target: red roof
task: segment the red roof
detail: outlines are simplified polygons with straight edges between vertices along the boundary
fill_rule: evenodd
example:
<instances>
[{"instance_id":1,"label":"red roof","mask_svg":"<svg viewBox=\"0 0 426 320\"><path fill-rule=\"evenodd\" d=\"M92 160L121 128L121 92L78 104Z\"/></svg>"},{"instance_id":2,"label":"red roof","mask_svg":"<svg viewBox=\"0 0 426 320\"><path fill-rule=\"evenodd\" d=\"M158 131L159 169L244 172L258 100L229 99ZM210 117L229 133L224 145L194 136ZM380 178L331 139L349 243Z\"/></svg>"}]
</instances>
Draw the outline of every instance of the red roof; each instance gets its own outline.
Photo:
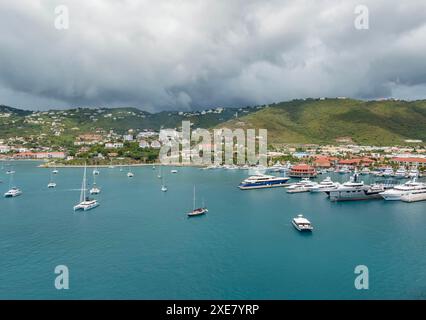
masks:
<instances>
[{"instance_id":1,"label":"red roof","mask_svg":"<svg viewBox=\"0 0 426 320\"><path fill-rule=\"evenodd\" d=\"M405 162L422 163L426 163L426 158L412 157L396 157L391 159L393 160L391 161Z\"/></svg>"}]
</instances>

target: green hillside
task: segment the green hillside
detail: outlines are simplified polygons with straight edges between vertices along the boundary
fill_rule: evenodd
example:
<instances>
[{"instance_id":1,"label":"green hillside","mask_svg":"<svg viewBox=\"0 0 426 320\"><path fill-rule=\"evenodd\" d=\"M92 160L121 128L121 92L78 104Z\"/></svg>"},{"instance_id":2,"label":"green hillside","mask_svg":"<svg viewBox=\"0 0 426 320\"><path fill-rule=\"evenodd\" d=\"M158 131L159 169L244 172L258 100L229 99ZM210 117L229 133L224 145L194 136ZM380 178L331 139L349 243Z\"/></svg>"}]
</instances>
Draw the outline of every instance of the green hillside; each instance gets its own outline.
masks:
<instances>
[{"instance_id":1,"label":"green hillside","mask_svg":"<svg viewBox=\"0 0 426 320\"><path fill-rule=\"evenodd\" d=\"M0 105L0 139L31 136L35 139L39 139L41 134L50 145L72 145L76 136L85 133L106 132L113 130L121 135L131 129L136 132L144 129L179 128L183 120L190 120L194 128L215 128L219 127L238 128L268 128L268 142L273 143L334 143L342 138L351 139L354 143L376 145L389 145L404 144L405 139L418 139L426 141L426 100L412 101L364 101L348 99L307 99L305 100L296 100L263 106L239 108L218 108L201 111L189 111L185 112L169 111L150 113L134 108L100 108L96 109L80 108L65 110L35 111L27 111ZM59 136L54 135L59 131L61 132ZM234 118L237 112L239 118Z\"/></svg>"},{"instance_id":2,"label":"green hillside","mask_svg":"<svg viewBox=\"0 0 426 320\"><path fill-rule=\"evenodd\" d=\"M219 127L240 128L263 128L268 129L268 141L272 143L335 143L338 138L349 138L356 143L363 144L385 145L404 144L404 139L419 139L426 141L426 100L409 102L388 100L384 101L363 101L348 99L307 99L305 100L297 100L275 104L249 115L223 123Z\"/></svg>"}]
</instances>

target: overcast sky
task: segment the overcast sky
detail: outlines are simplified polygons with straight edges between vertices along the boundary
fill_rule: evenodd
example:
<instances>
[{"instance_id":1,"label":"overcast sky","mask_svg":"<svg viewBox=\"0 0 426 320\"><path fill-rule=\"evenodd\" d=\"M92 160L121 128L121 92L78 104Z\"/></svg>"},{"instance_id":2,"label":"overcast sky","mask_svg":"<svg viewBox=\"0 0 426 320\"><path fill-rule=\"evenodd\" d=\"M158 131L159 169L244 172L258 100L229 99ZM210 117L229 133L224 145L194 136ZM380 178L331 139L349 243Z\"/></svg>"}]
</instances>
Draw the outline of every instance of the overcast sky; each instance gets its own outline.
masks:
<instances>
[{"instance_id":1,"label":"overcast sky","mask_svg":"<svg viewBox=\"0 0 426 320\"><path fill-rule=\"evenodd\" d=\"M0 5L0 104L31 109L63 108L74 106L132 106L151 111L178 109L183 110L222 106L254 105L307 97L330 97L343 96L366 99L393 97L409 99L426 98L426 0L369 0L365 1L337 0L271 0L59 0L1 0ZM365 4L369 10L369 30L359 30L354 27L355 6ZM55 7L62 4L69 7L69 30L55 29Z\"/></svg>"}]
</instances>

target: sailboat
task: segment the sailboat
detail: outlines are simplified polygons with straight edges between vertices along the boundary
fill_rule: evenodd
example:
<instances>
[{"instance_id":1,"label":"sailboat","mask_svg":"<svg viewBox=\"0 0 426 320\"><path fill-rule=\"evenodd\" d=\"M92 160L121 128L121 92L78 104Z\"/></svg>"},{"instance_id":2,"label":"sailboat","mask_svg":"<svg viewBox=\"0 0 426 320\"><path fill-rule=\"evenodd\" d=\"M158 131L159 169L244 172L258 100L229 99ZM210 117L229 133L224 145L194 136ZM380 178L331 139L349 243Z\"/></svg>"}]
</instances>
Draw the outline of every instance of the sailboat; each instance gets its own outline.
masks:
<instances>
[{"instance_id":1,"label":"sailboat","mask_svg":"<svg viewBox=\"0 0 426 320\"><path fill-rule=\"evenodd\" d=\"M92 187L89 192L93 195L94 194L98 194L102 191L97 187L96 180L96 175L93 176L94 181Z\"/></svg>"},{"instance_id":2,"label":"sailboat","mask_svg":"<svg viewBox=\"0 0 426 320\"><path fill-rule=\"evenodd\" d=\"M160 165L159 174L158 173L157 178L161 179L162 177L161 172L162 174L162 168Z\"/></svg>"},{"instance_id":3,"label":"sailboat","mask_svg":"<svg viewBox=\"0 0 426 320\"><path fill-rule=\"evenodd\" d=\"M110 162L109 168L112 169L114 168L112 160L112 158Z\"/></svg>"},{"instance_id":4,"label":"sailboat","mask_svg":"<svg viewBox=\"0 0 426 320\"><path fill-rule=\"evenodd\" d=\"M56 187L56 183L53 181L53 177L52 176L53 172L51 172L50 179L50 180L47 186L49 188L54 188Z\"/></svg>"},{"instance_id":5,"label":"sailboat","mask_svg":"<svg viewBox=\"0 0 426 320\"><path fill-rule=\"evenodd\" d=\"M202 215L208 212L208 209L203 205L202 207L198 208L196 208L196 203L195 190L195 186L194 184L193 195L193 210L187 214L189 217Z\"/></svg>"},{"instance_id":6,"label":"sailboat","mask_svg":"<svg viewBox=\"0 0 426 320\"><path fill-rule=\"evenodd\" d=\"M22 194L22 191L18 188L14 186L12 188L13 182L13 174L11 174L10 177L9 184L9 188L10 188L4 195L5 198L16 197Z\"/></svg>"},{"instance_id":7,"label":"sailboat","mask_svg":"<svg viewBox=\"0 0 426 320\"><path fill-rule=\"evenodd\" d=\"M163 192L167 192L168 190L168 189L164 182L164 176L162 180L162 184L161 191Z\"/></svg>"},{"instance_id":8,"label":"sailboat","mask_svg":"<svg viewBox=\"0 0 426 320\"><path fill-rule=\"evenodd\" d=\"M92 173L94 174L92 175L99 175L99 173L100 173L98 169L97 162L95 162L95 167Z\"/></svg>"},{"instance_id":9,"label":"sailboat","mask_svg":"<svg viewBox=\"0 0 426 320\"><path fill-rule=\"evenodd\" d=\"M130 166L129 165L128 170L127 177L131 178L135 176L134 175L130 170Z\"/></svg>"},{"instance_id":10,"label":"sailboat","mask_svg":"<svg viewBox=\"0 0 426 320\"><path fill-rule=\"evenodd\" d=\"M53 175L54 174L58 174L58 171L55 165L54 170L52 170Z\"/></svg>"},{"instance_id":11,"label":"sailboat","mask_svg":"<svg viewBox=\"0 0 426 320\"><path fill-rule=\"evenodd\" d=\"M86 182L87 168L85 163L81 192L80 197L80 202L76 205L73 207L74 211L83 210L83 211L87 211L97 207L99 204L97 200L95 199L90 199L87 195L86 197L87 186Z\"/></svg>"}]
</instances>

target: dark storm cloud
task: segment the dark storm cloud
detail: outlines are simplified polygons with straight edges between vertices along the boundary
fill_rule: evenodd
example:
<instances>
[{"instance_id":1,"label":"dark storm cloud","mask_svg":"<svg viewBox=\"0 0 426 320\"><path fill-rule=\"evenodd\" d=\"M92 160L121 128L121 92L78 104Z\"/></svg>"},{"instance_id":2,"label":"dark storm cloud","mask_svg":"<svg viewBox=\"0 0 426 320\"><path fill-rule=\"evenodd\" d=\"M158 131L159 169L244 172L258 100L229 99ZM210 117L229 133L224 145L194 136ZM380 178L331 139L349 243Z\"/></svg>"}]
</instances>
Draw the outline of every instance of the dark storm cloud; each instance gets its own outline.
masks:
<instances>
[{"instance_id":1,"label":"dark storm cloud","mask_svg":"<svg viewBox=\"0 0 426 320\"><path fill-rule=\"evenodd\" d=\"M187 109L217 106L234 106L259 104L296 98L328 96L347 96L359 98L373 98L395 96L412 99L426 96L426 2L422 0L404 1L388 0L362 1L370 10L370 30L358 30L354 29L354 8L360 2L331 0L318 1L210 0L181 0L139 1L133 0L85 1L81 0L65 1L42 0L36 1L18 0L0 3L0 104L37 108L77 106L134 106L151 111L167 109ZM69 7L70 29L61 31L54 28L54 8L62 3Z\"/></svg>"}]
</instances>

